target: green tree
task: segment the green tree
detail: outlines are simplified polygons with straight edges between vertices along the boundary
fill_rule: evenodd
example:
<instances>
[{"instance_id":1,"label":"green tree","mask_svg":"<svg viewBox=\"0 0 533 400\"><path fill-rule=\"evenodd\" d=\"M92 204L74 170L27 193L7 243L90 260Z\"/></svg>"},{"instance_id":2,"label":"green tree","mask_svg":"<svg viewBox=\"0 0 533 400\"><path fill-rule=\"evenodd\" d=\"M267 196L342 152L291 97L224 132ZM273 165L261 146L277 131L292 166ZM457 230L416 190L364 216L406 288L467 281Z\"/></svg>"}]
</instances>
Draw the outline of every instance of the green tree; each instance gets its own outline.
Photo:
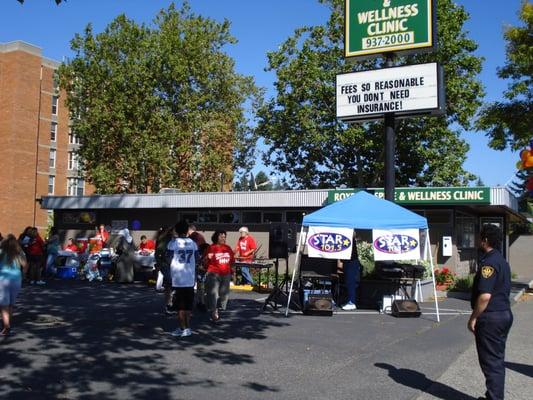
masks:
<instances>
[{"instance_id":1,"label":"green tree","mask_svg":"<svg viewBox=\"0 0 533 400\"><path fill-rule=\"evenodd\" d=\"M383 124L379 122L349 125L339 122L335 115L335 75L341 73L383 67L383 60L378 59L352 64L345 61L343 53L344 19L344 0L319 0L330 7L331 14L325 25L300 28L275 51L268 53L268 70L275 71L277 78L275 85L278 94L259 109L258 134L262 136L269 148L264 156L265 163L288 175L291 187L300 188L332 187L344 184L354 187L383 186ZM396 61L397 65L437 61L444 67L446 94L446 115L438 118L423 117L400 120L397 125L396 184L401 185L453 185L466 184L475 177L462 168L469 145L459 137L459 128L470 128L470 120L480 106L483 90L477 76L481 69L481 59L473 55L478 45L466 36L462 26L469 17L464 8L449 0L439 0L438 5L438 52L431 54L402 57Z\"/></svg>"},{"instance_id":2,"label":"green tree","mask_svg":"<svg viewBox=\"0 0 533 400\"><path fill-rule=\"evenodd\" d=\"M251 173L242 175L238 180L234 182L233 191L259 191L282 190L288 190L289 186L283 180L277 179L271 179L265 171L259 171L255 176Z\"/></svg>"},{"instance_id":3,"label":"green tree","mask_svg":"<svg viewBox=\"0 0 533 400\"><path fill-rule=\"evenodd\" d=\"M230 25L227 20L221 23L194 14L186 1L179 11L173 4L158 14L151 25L138 24L122 15L111 22L102 33L94 34L90 24L82 34L77 34L70 44L76 56L59 68L60 83L67 93L66 103L71 113L72 130L81 140L79 152L86 178L101 193L158 191L162 187L173 187L183 191L206 191L219 190L222 176L226 184L233 182L233 173L250 159L256 138L245 115L245 107L259 100L260 94L252 79L235 73L234 61L221 49L236 42L229 32Z\"/></svg>"},{"instance_id":4,"label":"green tree","mask_svg":"<svg viewBox=\"0 0 533 400\"><path fill-rule=\"evenodd\" d=\"M485 131L490 140L489 144L493 149L503 150L508 147L512 149L517 150L527 145L533 134L533 4L528 1L523 1L519 14L519 18L525 24L522 26L510 27L504 31L504 37L507 42L506 53L506 65L498 70L498 77L510 80L508 88L504 93L505 100L493 102L484 107L477 124L478 128Z\"/></svg>"},{"instance_id":5,"label":"green tree","mask_svg":"<svg viewBox=\"0 0 533 400\"><path fill-rule=\"evenodd\" d=\"M254 186L255 190L266 191L272 190L273 189L273 185L270 179L267 174L263 171L259 171L255 177L255 184Z\"/></svg>"}]
</instances>

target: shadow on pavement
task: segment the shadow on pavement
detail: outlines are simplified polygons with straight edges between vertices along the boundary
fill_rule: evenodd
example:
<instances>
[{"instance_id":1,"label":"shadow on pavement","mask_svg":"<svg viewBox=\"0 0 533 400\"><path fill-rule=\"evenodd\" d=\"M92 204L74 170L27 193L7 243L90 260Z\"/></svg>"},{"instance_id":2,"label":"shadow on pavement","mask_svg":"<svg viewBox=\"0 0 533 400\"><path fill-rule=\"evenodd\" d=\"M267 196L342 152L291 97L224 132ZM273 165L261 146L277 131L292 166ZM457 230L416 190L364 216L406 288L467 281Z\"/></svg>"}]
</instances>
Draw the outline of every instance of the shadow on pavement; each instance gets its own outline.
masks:
<instances>
[{"instance_id":1,"label":"shadow on pavement","mask_svg":"<svg viewBox=\"0 0 533 400\"><path fill-rule=\"evenodd\" d=\"M376 367L381 368L388 371L389 377L398 383L421 391L429 394L439 399L448 400L476 400L478 399L459 391L449 386L427 378L425 374L414 370L402 368L396 368L395 366L385 363L374 363Z\"/></svg>"},{"instance_id":2,"label":"shadow on pavement","mask_svg":"<svg viewBox=\"0 0 533 400\"><path fill-rule=\"evenodd\" d=\"M510 369L527 376L533 378L533 365L529 365L525 364L510 362L505 362L505 364L506 368Z\"/></svg>"},{"instance_id":3,"label":"shadow on pavement","mask_svg":"<svg viewBox=\"0 0 533 400\"><path fill-rule=\"evenodd\" d=\"M15 334L0 343L0 392L3 398L16 399L71 398L104 400L120 398L149 399L172 399L177 394L171 390L181 386L216 387L224 383L208 379L200 381L188 376L187 367L178 354L186 350L202 362L233 366L255 363L252 355L209 348L236 339L261 340L266 338L265 330L273 326L283 326L288 324L260 318L261 312L255 301L243 299L231 300L229 308L239 308L239 313L225 313L221 324L213 326L205 313L195 313L192 324L195 334L187 338L175 338L167 334L177 326L176 318L163 316L162 296L155 293L154 289L141 285L53 281L46 287L25 287L19 299L14 320ZM271 392L277 389L251 382L246 385L253 392Z\"/></svg>"}]
</instances>

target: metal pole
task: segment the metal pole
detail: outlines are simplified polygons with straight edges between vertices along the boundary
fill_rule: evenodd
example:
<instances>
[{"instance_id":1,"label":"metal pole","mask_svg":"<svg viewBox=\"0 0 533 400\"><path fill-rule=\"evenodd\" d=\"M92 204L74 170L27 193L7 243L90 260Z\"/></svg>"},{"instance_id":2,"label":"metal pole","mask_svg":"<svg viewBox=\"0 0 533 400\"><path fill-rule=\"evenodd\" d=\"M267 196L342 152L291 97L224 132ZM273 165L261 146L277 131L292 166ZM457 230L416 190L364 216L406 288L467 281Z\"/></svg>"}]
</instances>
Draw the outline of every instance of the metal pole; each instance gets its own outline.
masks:
<instances>
[{"instance_id":1,"label":"metal pole","mask_svg":"<svg viewBox=\"0 0 533 400\"><path fill-rule=\"evenodd\" d=\"M385 185L385 200L394 201L395 177L395 149L396 145L395 132L395 120L394 113L387 113L384 118L385 132L385 177L384 181ZM393 55L387 55L386 62L386 67L393 67Z\"/></svg>"},{"instance_id":2,"label":"metal pole","mask_svg":"<svg viewBox=\"0 0 533 400\"><path fill-rule=\"evenodd\" d=\"M290 288L288 295L287 305L285 313L285 317L288 317L291 300L293 289L296 272L296 271L299 267L301 252L302 250L303 252L302 245L302 241L304 233L304 225L302 224L300 235L298 242L297 251L293 269L291 281Z\"/></svg>"},{"instance_id":3,"label":"metal pole","mask_svg":"<svg viewBox=\"0 0 533 400\"><path fill-rule=\"evenodd\" d=\"M440 322L440 318L438 301L437 297L435 277L434 268L433 257L431 251L431 245L429 235L429 229L430 228L426 229L426 238L425 255L426 261L429 254L429 256L432 276L433 290L435 302L436 314L437 322Z\"/></svg>"}]
</instances>

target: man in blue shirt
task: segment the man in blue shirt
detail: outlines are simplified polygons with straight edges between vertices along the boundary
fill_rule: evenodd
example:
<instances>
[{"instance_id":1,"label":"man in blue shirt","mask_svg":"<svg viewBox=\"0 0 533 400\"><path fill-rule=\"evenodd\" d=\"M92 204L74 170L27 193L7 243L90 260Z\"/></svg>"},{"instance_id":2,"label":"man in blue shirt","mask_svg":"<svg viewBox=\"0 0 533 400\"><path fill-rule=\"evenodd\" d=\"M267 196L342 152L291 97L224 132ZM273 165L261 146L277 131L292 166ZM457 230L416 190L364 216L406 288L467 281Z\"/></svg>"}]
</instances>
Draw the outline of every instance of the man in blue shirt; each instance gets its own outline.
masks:
<instances>
[{"instance_id":1,"label":"man in blue shirt","mask_svg":"<svg viewBox=\"0 0 533 400\"><path fill-rule=\"evenodd\" d=\"M468 329L474 333L480 366L486 379L486 395L478 399L495 400L504 400L505 366L504 360L507 336L513 321L513 317L510 307L511 273L509 265L497 248L501 242L502 234L499 228L491 224L483 226L480 235L480 247L483 252L475 278L472 290L471 306L473 310L468 323Z\"/></svg>"}]
</instances>

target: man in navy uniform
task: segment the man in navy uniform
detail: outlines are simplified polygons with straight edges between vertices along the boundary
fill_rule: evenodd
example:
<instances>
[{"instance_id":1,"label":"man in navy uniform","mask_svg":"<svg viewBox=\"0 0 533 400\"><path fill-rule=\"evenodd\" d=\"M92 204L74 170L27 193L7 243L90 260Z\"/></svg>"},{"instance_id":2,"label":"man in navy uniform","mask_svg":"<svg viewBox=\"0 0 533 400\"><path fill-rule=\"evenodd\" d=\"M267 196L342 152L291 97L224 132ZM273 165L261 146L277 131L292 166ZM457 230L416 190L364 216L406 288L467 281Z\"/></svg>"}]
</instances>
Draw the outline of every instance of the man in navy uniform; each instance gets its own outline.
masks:
<instances>
[{"instance_id":1,"label":"man in navy uniform","mask_svg":"<svg viewBox=\"0 0 533 400\"><path fill-rule=\"evenodd\" d=\"M513 321L513 317L510 307L511 274L509 265L498 249L502 236L501 230L493 225L484 225L480 233L480 248L484 254L480 260L479 267L474 280L471 303L473 311L468 322L468 329L474 333L480 366L485 377L487 390L485 396L478 399L495 400L504 400L505 367L504 363L506 340Z\"/></svg>"}]
</instances>

